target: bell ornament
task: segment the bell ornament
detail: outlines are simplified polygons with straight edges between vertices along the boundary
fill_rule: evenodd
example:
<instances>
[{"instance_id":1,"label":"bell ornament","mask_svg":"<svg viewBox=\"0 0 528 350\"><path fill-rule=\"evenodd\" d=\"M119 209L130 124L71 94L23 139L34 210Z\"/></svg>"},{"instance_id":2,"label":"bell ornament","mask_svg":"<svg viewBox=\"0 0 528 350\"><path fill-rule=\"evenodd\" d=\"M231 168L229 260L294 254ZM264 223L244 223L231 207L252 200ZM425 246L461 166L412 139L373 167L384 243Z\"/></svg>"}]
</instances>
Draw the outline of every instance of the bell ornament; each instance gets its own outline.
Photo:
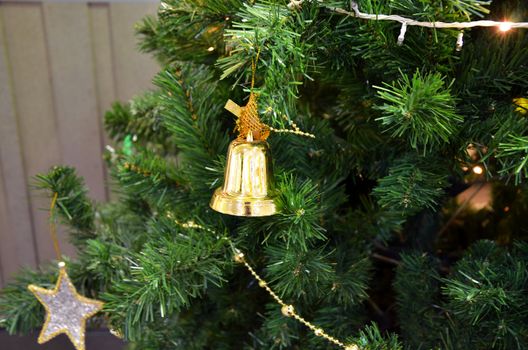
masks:
<instances>
[{"instance_id":1,"label":"bell ornament","mask_svg":"<svg viewBox=\"0 0 528 350\"><path fill-rule=\"evenodd\" d=\"M246 140L233 140L229 146L223 186L215 191L210 203L211 208L222 213L237 216L255 217L272 215L278 212L274 199L275 194L273 181L272 162L269 147L266 141L260 140L253 140L249 134Z\"/></svg>"}]
</instances>

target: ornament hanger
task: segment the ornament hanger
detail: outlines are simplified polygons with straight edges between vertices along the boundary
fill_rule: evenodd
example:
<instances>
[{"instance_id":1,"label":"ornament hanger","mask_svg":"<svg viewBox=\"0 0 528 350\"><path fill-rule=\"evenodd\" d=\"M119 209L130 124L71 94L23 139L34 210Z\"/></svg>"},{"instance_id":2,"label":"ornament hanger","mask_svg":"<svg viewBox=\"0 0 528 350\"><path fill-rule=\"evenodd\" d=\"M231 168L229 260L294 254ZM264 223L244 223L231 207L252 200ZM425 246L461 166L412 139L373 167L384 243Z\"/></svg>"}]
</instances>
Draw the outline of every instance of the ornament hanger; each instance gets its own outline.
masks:
<instances>
[{"instance_id":1,"label":"ornament hanger","mask_svg":"<svg viewBox=\"0 0 528 350\"><path fill-rule=\"evenodd\" d=\"M56 205L59 193L55 192L52 199L50 206L49 223L50 235L56 255L59 266L64 268L65 264L62 260L62 255L58 238L56 225L54 212Z\"/></svg>"},{"instance_id":2,"label":"ornament hanger","mask_svg":"<svg viewBox=\"0 0 528 350\"><path fill-rule=\"evenodd\" d=\"M258 111L258 102L257 104L258 95L254 92L254 88L257 64L260 56L261 49L260 45L257 49L256 57L252 58L252 73L249 100L245 107L240 106L233 101L229 99L226 103L224 107L226 109L237 117L236 128L239 140L264 141L267 139L271 131L278 133L290 133L308 137L315 138L315 135L301 131L294 122L290 123L293 129L277 129L264 124L260 119Z\"/></svg>"}]
</instances>

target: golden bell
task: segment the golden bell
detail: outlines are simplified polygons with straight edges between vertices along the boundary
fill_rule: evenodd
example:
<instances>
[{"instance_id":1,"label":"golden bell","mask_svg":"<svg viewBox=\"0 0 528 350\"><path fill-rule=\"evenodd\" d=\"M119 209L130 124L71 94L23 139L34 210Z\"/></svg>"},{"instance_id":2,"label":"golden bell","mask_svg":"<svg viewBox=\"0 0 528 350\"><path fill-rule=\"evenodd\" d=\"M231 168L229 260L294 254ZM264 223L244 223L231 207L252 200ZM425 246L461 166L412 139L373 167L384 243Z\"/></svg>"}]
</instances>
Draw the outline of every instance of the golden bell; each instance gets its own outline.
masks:
<instances>
[{"instance_id":1,"label":"golden bell","mask_svg":"<svg viewBox=\"0 0 528 350\"><path fill-rule=\"evenodd\" d=\"M217 189L214 194L210 203L211 208L221 213L238 216L246 216L250 217L267 216L277 213L277 209L274 200L273 176L271 162L271 157L269 147L266 141L253 139L250 133L246 140L233 140L229 146L223 187Z\"/></svg>"}]
</instances>

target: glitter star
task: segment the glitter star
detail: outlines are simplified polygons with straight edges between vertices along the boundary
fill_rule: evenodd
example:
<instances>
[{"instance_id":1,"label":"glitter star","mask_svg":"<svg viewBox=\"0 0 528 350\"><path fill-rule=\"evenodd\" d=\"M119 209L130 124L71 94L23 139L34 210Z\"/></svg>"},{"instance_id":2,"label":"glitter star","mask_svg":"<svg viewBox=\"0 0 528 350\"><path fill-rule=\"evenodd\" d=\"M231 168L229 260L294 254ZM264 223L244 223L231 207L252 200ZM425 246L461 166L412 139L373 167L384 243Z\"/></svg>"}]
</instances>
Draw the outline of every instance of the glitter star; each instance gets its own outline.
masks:
<instances>
[{"instance_id":1,"label":"glitter star","mask_svg":"<svg viewBox=\"0 0 528 350\"><path fill-rule=\"evenodd\" d=\"M61 267L58 279L54 290L49 290L33 285L29 285L28 288L46 309L46 320L38 339L38 343L43 344L61 333L67 335L77 350L85 350L85 326L86 320L102 309L103 303L96 300L86 298L78 294L74 286L70 280L64 267Z\"/></svg>"}]
</instances>

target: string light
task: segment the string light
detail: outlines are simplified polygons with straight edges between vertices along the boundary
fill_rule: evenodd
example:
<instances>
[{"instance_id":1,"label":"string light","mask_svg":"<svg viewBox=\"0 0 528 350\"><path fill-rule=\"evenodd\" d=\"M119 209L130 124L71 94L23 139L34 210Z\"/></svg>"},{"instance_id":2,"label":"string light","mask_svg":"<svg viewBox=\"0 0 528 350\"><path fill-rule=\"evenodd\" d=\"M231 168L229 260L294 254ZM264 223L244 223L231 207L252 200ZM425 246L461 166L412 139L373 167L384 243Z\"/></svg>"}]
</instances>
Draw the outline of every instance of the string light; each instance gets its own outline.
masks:
<instances>
[{"instance_id":1,"label":"string light","mask_svg":"<svg viewBox=\"0 0 528 350\"><path fill-rule=\"evenodd\" d=\"M512 29L512 23L510 22L504 22L499 25L499 30L503 32L506 32Z\"/></svg>"},{"instance_id":2,"label":"string light","mask_svg":"<svg viewBox=\"0 0 528 350\"><path fill-rule=\"evenodd\" d=\"M407 23L403 23L401 27L400 33L397 40L397 44L400 46L402 45L405 38L405 36L407 28Z\"/></svg>"},{"instance_id":3,"label":"string light","mask_svg":"<svg viewBox=\"0 0 528 350\"><path fill-rule=\"evenodd\" d=\"M499 21L483 20L464 22L442 22L438 21L434 22L420 21L397 15L373 14L360 12L357 2L351 2L351 7L354 12L351 12L341 8L329 8L331 11L348 16L366 20L385 21L393 21L401 23L402 25L397 41L398 45L402 45L405 37L407 26L414 26L438 29L462 29L478 27L496 27L502 32L506 32L514 28L528 28L528 22L517 22ZM457 37L457 51L460 51L463 45L463 35L461 31ZM292 1L288 6L290 9L295 8L299 8L303 1Z\"/></svg>"},{"instance_id":4,"label":"string light","mask_svg":"<svg viewBox=\"0 0 528 350\"><path fill-rule=\"evenodd\" d=\"M409 18L397 15L371 14L360 12L357 2L352 2L351 6L353 11L352 12L339 8L330 8L335 12L357 18L368 20L374 20L378 21L382 20L389 21L394 21L407 24L409 26L417 26L437 29L442 28L461 29L477 27L502 27L508 30L514 28L528 28L528 22L509 22L499 21L483 20L464 22L442 22L438 21L434 22L423 21L419 21Z\"/></svg>"},{"instance_id":5,"label":"string light","mask_svg":"<svg viewBox=\"0 0 528 350\"><path fill-rule=\"evenodd\" d=\"M463 46L463 35L464 35L463 31L460 31L457 37L456 47L456 51L461 51Z\"/></svg>"},{"instance_id":6,"label":"string light","mask_svg":"<svg viewBox=\"0 0 528 350\"><path fill-rule=\"evenodd\" d=\"M215 48L212 46L208 48L207 51L211 52L214 51Z\"/></svg>"},{"instance_id":7,"label":"string light","mask_svg":"<svg viewBox=\"0 0 528 350\"><path fill-rule=\"evenodd\" d=\"M478 166L474 166L472 169L473 172L478 175L483 174L484 170L482 167L477 165Z\"/></svg>"}]
</instances>

